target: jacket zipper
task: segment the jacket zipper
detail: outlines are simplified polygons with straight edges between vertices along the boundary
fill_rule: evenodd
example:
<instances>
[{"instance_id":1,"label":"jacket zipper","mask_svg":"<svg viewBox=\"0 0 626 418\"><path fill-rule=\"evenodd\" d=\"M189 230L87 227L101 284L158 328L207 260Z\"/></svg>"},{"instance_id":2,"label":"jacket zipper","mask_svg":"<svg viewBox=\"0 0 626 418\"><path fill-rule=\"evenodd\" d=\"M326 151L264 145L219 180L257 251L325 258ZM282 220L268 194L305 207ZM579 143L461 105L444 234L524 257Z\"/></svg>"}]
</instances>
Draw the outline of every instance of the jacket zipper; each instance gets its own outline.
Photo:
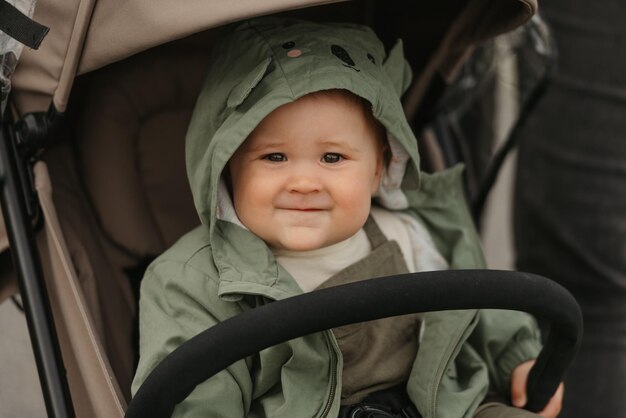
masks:
<instances>
[{"instance_id":1,"label":"jacket zipper","mask_svg":"<svg viewBox=\"0 0 626 418\"><path fill-rule=\"evenodd\" d=\"M336 392L337 388L337 356L334 349L331 338L333 338L328 334L333 331L326 331L326 337L331 355L330 357L331 367L331 377L329 398L319 418L323 418L327 417L332 407Z\"/></svg>"}]
</instances>

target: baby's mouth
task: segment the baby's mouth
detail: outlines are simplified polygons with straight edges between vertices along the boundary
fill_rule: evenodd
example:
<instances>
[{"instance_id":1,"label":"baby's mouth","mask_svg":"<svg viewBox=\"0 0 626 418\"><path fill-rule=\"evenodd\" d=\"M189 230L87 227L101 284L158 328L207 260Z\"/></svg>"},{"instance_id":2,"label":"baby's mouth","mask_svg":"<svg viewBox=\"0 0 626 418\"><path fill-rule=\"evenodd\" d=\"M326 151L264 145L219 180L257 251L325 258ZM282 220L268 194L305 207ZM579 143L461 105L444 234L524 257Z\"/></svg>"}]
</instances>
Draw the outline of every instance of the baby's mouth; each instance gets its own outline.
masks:
<instances>
[{"instance_id":1,"label":"baby's mouth","mask_svg":"<svg viewBox=\"0 0 626 418\"><path fill-rule=\"evenodd\" d=\"M333 201L327 196L310 196L307 198L303 197L293 198L287 198L287 196L282 196L273 203L276 209L297 212L321 212L329 210L333 207Z\"/></svg>"},{"instance_id":2,"label":"baby's mouth","mask_svg":"<svg viewBox=\"0 0 626 418\"><path fill-rule=\"evenodd\" d=\"M326 209L316 208L306 208L289 207L285 208L281 208L279 209L287 210L305 212L317 212L325 210Z\"/></svg>"}]
</instances>

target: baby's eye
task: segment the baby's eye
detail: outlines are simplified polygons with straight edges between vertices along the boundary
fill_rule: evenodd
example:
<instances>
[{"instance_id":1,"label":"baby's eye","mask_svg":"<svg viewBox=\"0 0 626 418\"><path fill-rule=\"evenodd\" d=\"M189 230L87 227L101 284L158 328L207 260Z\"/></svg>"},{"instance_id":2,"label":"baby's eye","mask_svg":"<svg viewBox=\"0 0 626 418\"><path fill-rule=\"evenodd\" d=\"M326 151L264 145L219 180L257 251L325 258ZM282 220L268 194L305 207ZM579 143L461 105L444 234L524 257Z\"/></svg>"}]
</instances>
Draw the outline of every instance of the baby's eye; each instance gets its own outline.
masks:
<instances>
[{"instance_id":1,"label":"baby's eye","mask_svg":"<svg viewBox=\"0 0 626 418\"><path fill-rule=\"evenodd\" d=\"M343 158L344 157L339 154L335 153L326 153L322 158L323 163L328 163L332 164L340 162Z\"/></svg>"},{"instance_id":2,"label":"baby's eye","mask_svg":"<svg viewBox=\"0 0 626 418\"><path fill-rule=\"evenodd\" d=\"M271 153L262 157L262 159L267 160L271 162L280 162L287 161L287 158L285 154L281 153Z\"/></svg>"}]
</instances>

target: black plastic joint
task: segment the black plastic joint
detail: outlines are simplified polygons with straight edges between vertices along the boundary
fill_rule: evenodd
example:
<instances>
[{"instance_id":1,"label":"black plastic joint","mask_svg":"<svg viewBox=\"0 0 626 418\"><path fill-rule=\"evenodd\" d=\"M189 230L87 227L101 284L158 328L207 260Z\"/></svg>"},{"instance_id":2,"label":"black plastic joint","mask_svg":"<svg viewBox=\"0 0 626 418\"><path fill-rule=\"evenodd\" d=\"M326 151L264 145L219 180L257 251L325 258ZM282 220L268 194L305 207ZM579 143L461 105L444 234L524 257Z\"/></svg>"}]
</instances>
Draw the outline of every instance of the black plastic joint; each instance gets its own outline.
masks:
<instances>
[{"instance_id":1,"label":"black plastic joint","mask_svg":"<svg viewBox=\"0 0 626 418\"><path fill-rule=\"evenodd\" d=\"M43 149L58 137L57 133L61 124L62 118L62 114L56 111L53 106L46 112L36 112L27 114L17 123L16 132L17 146L22 157L29 158L37 155Z\"/></svg>"}]
</instances>

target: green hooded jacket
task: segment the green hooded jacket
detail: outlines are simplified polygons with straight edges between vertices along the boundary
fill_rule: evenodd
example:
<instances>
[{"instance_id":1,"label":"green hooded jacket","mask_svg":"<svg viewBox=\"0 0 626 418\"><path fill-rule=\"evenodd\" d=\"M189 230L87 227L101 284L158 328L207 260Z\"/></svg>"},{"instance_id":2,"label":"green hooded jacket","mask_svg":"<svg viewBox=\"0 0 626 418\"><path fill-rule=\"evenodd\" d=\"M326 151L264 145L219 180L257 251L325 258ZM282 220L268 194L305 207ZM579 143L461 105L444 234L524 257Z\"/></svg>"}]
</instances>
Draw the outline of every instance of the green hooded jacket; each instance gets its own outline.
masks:
<instances>
[{"instance_id":1,"label":"green hooded jacket","mask_svg":"<svg viewBox=\"0 0 626 418\"><path fill-rule=\"evenodd\" d=\"M278 107L314 91L343 88L370 101L374 115L387 130L393 157L384 174L378 200L382 206L414 215L428 228L439 251L453 269L485 268L481 247L466 205L459 167L432 175L419 172L418 144L405 118L399 97L411 81L411 70L404 58L400 40L388 53L368 27L346 24L319 24L279 18L261 18L243 23L216 47L214 59L197 102L187 136L187 166L194 200L202 225L187 234L151 264L143 280L140 301L140 361L133 385L133 394L154 367L171 351L198 333L225 319L266 303L303 293L295 281L276 261L268 246L238 222L221 176L230 157L262 119ZM508 396L510 373L515 366L536 356L540 348L537 328L531 316L511 311L466 310L426 313L426 326L407 386L407 393L425 418L470 418L489 390L497 390ZM175 417L270 417L275 418L336 417L340 406L342 357L332 333L327 331L284 342L234 364L197 387L189 397L175 409Z\"/></svg>"}]
</instances>

